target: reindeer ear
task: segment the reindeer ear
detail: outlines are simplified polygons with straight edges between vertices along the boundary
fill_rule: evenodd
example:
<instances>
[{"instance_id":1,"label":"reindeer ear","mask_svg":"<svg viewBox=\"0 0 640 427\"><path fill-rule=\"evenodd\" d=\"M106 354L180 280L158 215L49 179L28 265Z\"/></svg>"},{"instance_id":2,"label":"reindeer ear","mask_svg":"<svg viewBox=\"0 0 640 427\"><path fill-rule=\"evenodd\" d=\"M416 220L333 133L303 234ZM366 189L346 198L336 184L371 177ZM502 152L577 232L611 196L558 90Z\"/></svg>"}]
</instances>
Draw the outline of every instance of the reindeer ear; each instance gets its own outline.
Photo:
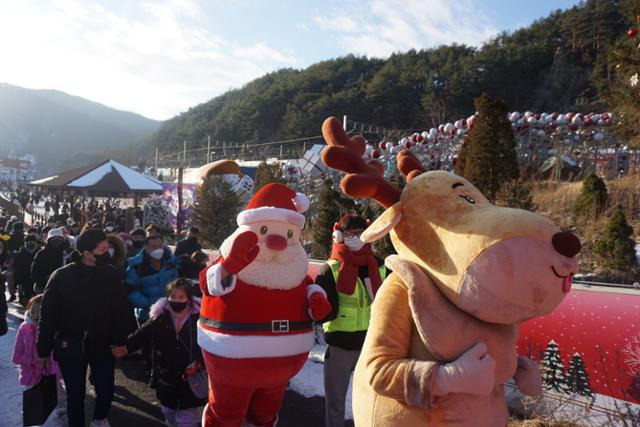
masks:
<instances>
[{"instance_id":1,"label":"reindeer ear","mask_svg":"<svg viewBox=\"0 0 640 427\"><path fill-rule=\"evenodd\" d=\"M375 220L361 235L361 240L367 243L373 242L387 235L393 227L399 223L402 217L401 208L401 202L397 202L390 207Z\"/></svg>"}]
</instances>

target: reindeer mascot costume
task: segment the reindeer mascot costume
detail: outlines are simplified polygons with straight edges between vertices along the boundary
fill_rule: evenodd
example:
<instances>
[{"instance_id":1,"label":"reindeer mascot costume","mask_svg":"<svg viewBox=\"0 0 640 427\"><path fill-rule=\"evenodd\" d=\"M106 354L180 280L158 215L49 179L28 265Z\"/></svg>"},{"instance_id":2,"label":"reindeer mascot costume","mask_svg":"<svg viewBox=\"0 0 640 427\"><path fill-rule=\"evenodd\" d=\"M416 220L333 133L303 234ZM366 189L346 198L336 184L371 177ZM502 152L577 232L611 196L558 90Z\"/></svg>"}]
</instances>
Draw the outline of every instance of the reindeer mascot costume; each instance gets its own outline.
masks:
<instances>
[{"instance_id":1,"label":"reindeer mascot costume","mask_svg":"<svg viewBox=\"0 0 640 427\"><path fill-rule=\"evenodd\" d=\"M312 320L321 320L332 310L325 293L307 274L308 264L306 254L299 240L305 220L302 214L309 205L307 197L279 184L269 184L256 193L246 208L237 217L238 229L221 244L221 259L200 274L200 284L203 294L197 341L203 350L206 368L209 378L209 401L202 418L204 426L275 426L288 381L302 368L315 342Z\"/></svg>"},{"instance_id":2,"label":"reindeer mascot costume","mask_svg":"<svg viewBox=\"0 0 640 427\"><path fill-rule=\"evenodd\" d=\"M512 377L523 394L536 395L542 392L540 372L533 361L516 353L519 323L552 311L568 293L578 266L575 256L580 250L580 241L571 233L563 232L542 216L527 211L493 206L468 180L444 171L425 172L419 160L409 151L398 153L398 167L408 180L402 192L384 180L381 163L364 160L365 142L360 136L349 139L336 118L328 118L323 125L323 135L329 145L321 155L327 166L349 173L341 182L343 192L353 197L372 198L387 209L365 232L360 239L370 243L389 233L398 255L387 257L386 264L394 272L384 282L373 305L370 326L354 376L353 403L355 424L359 427L374 426L506 426L508 418L503 383Z\"/></svg>"}]
</instances>

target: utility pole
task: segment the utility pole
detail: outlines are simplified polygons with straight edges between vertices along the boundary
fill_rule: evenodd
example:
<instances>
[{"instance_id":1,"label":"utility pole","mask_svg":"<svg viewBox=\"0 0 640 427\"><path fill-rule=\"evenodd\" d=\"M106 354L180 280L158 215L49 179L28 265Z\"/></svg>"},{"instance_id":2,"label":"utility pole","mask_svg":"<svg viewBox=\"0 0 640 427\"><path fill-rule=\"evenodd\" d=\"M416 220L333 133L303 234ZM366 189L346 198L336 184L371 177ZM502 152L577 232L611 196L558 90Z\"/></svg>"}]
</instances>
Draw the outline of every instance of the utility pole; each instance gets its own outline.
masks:
<instances>
[{"instance_id":1,"label":"utility pole","mask_svg":"<svg viewBox=\"0 0 640 427\"><path fill-rule=\"evenodd\" d=\"M183 142L183 163L186 167L186 146L187 144L185 139Z\"/></svg>"},{"instance_id":2,"label":"utility pole","mask_svg":"<svg viewBox=\"0 0 640 427\"><path fill-rule=\"evenodd\" d=\"M156 147L155 150L155 172L156 178L159 174L158 169L158 147Z\"/></svg>"},{"instance_id":3,"label":"utility pole","mask_svg":"<svg viewBox=\"0 0 640 427\"><path fill-rule=\"evenodd\" d=\"M347 115L343 115L343 130L347 131Z\"/></svg>"},{"instance_id":4,"label":"utility pole","mask_svg":"<svg viewBox=\"0 0 640 427\"><path fill-rule=\"evenodd\" d=\"M208 139L207 146L207 158L206 163L209 163L210 161L210 152L211 144L210 137L211 136L207 135L207 141Z\"/></svg>"},{"instance_id":5,"label":"utility pole","mask_svg":"<svg viewBox=\"0 0 640 427\"><path fill-rule=\"evenodd\" d=\"M223 152L223 156L226 160L226 145L224 140L222 143Z\"/></svg>"}]
</instances>

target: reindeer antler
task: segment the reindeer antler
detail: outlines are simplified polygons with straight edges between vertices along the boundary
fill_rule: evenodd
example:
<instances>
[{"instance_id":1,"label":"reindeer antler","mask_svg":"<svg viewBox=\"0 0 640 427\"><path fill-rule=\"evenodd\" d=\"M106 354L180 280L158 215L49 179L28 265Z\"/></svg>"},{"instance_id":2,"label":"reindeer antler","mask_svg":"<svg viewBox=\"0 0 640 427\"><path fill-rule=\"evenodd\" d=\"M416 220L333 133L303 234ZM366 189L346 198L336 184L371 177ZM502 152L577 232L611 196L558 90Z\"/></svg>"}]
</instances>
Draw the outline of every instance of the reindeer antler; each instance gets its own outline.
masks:
<instances>
[{"instance_id":1,"label":"reindeer antler","mask_svg":"<svg viewBox=\"0 0 640 427\"><path fill-rule=\"evenodd\" d=\"M321 153L321 157L324 163L329 167L348 173L341 181L341 188L344 193L352 197L365 198L370 198L387 208L399 201L401 191L385 180L383 166L376 160L365 161L362 157L366 147L365 140L360 136L349 138L338 119L334 117L328 117L322 125L322 134L328 145Z\"/></svg>"},{"instance_id":2,"label":"reindeer antler","mask_svg":"<svg viewBox=\"0 0 640 427\"><path fill-rule=\"evenodd\" d=\"M397 168L402 174L406 176L407 182L409 182L417 176L425 172L426 171L424 167L420 161L415 155L415 154L408 150L403 150L396 156Z\"/></svg>"}]
</instances>

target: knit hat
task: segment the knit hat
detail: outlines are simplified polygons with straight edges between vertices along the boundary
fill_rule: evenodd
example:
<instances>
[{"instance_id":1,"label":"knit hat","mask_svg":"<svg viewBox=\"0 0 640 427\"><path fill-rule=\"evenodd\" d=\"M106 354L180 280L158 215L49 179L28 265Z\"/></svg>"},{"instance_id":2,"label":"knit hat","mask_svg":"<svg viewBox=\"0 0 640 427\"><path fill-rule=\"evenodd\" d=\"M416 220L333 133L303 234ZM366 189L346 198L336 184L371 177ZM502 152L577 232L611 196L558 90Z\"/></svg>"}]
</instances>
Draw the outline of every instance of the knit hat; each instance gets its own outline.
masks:
<instances>
[{"instance_id":1,"label":"knit hat","mask_svg":"<svg viewBox=\"0 0 640 427\"><path fill-rule=\"evenodd\" d=\"M282 184L272 183L265 186L256 193L247 205L246 209L238 214L237 219L238 226L263 221L276 221L290 223L299 227L303 227L305 222L304 215L301 213L306 211L309 206L309 200L305 194L298 193Z\"/></svg>"},{"instance_id":2,"label":"knit hat","mask_svg":"<svg viewBox=\"0 0 640 427\"><path fill-rule=\"evenodd\" d=\"M76 244L77 250L82 254L85 250L90 252L94 250L100 242L107 240L107 236L103 231L96 229L90 229L81 233L77 240Z\"/></svg>"}]
</instances>

